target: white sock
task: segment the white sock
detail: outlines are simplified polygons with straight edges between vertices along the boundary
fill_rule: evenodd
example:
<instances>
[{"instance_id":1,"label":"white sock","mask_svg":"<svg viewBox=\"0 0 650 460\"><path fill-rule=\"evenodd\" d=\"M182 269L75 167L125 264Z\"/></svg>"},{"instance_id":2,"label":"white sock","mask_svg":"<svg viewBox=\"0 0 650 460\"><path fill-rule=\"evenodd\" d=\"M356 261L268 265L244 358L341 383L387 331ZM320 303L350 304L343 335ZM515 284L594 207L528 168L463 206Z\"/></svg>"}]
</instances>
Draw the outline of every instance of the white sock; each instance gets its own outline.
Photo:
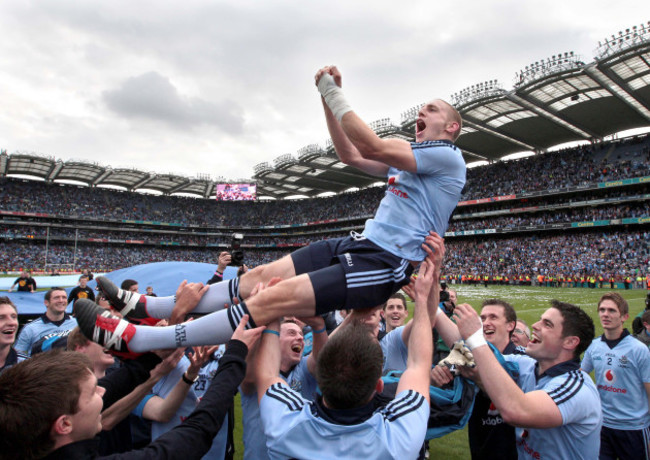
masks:
<instances>
[{"instance_id":1,"label":"white sock","mask_svg":"<svg viewBox=\"0 0 650 460\"><path fill-rule=\"evenodd\" d=\"M146 310L148 315L154 318L163 319L171 317L173 308L176 300L176 296L157 297L141 295L141 300L144 300L146 304Z\"/></svg>"},{"instance_id":2,"label":"white sock","mask_svg":"<svg viewBox=\"0 0 650 460\"><path fill-rule=\"evenodd\" d=\"M249 313L244 303L216 312L193 321L166 327L136 326L136 332L127 345L132 352L140 353L157 349L167 349L192 346L215 345L225 343L230 339L242 316ZM254 322L250 318L247 328L254 327Z\"/></svg>"},{"instance_id":3,"label":"white sock","mask_svg":"<svg viewBox=\"0 0 650 460\"><path fill-rule=\"evenodd\" d=\"M208 290L201 299L193 311L196 313L210 313L221 310L232 303L234 298L239 296L239 276L230 280L226 280L210 285Z\"/></svg>"},{"instance_id":4,"label":"white sock","mask_svg":"<svg viewBox=\"0 0 650 460\"><path fill-rule=\"evenodd\" d=\"M215 312L221 310L232 303L232 298L239 296L239 278L235 278L210 285L206 293L201 299L192 312L202 314ZM140 300L145 300L147 314L153 318L162 319L171 317L176 300L176 296L157 297L149 296L145 296L141 294Z\"/></svg>"}]
</instances>

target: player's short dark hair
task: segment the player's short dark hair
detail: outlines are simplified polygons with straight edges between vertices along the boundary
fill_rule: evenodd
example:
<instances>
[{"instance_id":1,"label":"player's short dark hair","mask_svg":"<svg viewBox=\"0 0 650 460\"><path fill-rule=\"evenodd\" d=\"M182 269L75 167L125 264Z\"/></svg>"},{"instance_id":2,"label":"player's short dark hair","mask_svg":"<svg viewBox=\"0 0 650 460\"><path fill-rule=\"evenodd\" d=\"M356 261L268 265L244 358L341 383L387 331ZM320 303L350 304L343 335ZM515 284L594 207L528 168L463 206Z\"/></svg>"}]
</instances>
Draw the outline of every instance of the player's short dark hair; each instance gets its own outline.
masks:
<instances>
[{"instance_id":1,"label":"player's short dark hair","mask_svg":"<svg viewBox=\"0 0 650 460\"><path fill-rule=\"evenodd\" d=\"M78 326L72 329L68 335L66 349L70 351L74 351L78 348L87 346L91 342L83 334Z\"/></svg>"},{"instance_id":2,"label":"player's short dark hair","mask_svg":"<svg viewBox=\"0 0 650 460\"><path fill-rule=\"evenodd\" d=\"M0 305L6 304L7 305L11 306L17 313L17 308L10 298L6 296L0 296Z\"/></svg>"},{"instance_id":3,"label":"player's short dark hair","mask_svg":"<svg viewBox=\"0 0 650 460\"><path fill-rule=\"evenodd\" d=\"M629 307L628 302L618 293L614 292L610 292L603 295L600 299L598 303L598 308L604 300L609 300L615 303L621 315L621 316L625 315L629 313Z\"/></svg>"},{"instance_id":4,"label":"player's short dark hair","mask_svg":"<svg viewBox=\"0 0 650 460\"><path fill-rule=\"evenodd\" d=\"M516 312L513 306L506 301L501 299L487 299L482 302L481 308L490 305L503 307L504 311L504 315L507 322L517 322L517 317ZM514 329L509 332L510 337L512 335Z\"/></svg>"},{"instance_id":5,"label":"player's short dark hair","mask_svg":"<svg viewBox=\"0 0 650 460\"><path fill-rule=\"evenodd\" d=\"M381 347L368 326L358 321L354 321L346 325L329 339L319 354L317 363L316 376L319 387L328 406L334 409L347 409L357 407L367 403L372 396L378 380L381 376L383 364L383 355Z\"/></svg>"},{"instance_id":6,"label":"player's short dark hair","mask_svg":"<svg viewBox=\"0 0 650 460\"><path fill-rule=\"evenodd\" d=\"M551 300L551 306L559 311L563 318L563 332L562 337L575 336L579 337L579 343L574 352L574 357L579 358L582 354L590 345L595 335L595 328L594 323L590 316L579 307L574 305L556 300Z\"/></svg>"},{"instance_id":7,"label":"player's short dark hair","mask_svg":"<svg viewBox=\"0 0 650 460\"><path fill-rule=\"evenodd\" d=\"M66 292L64 288L60 287L51 287L46 293L44 299L44 300L49 302L54 291L62 291Z\"/></svg>"},{"instance_id":8,"label":"player's short dark hair","mask_svg":"<svg viewBox=\"0 0 650 460\"><path fill-rule=\"evenodd\" d=\"M404 307L405 310L408 311L408 308L406 298L402 293L398 292L396 292L390 296L388 300L393 299L399 299L402 303ZM388 303L384 303L383 308L383 310L385 310Z\"/></svg>"},{"instance_id":9,"label":"player's short dark hair","mask_svg":"<svg viewBox=\"0 0 650 460\"><path fill-rule=\"evenodd\" d=\"M5 458L19 458L23 459L40 458L52 450L54 443L50 436L51 427L58 417L65 414L75 414L79 409L79 400L81 392L80 383L91 375L91 363L86 354L63 351L58 349L36 355L8 369L0 375L0 450Z\"/></svg>"},{"instance_id":10,"label":"player's short dark hair","mask_svg":"<svg viewBox=\"0 0 650 460\"><path fill-rule=\"evenodd\" d=\"M140 284L135 280L131 279L124 279L126 280L122 281L120 288L124 290L129 290L132 286Z\"/></svg>"},{"instance_id":11,"label":"player's short dark hair","mask_svg":"<svg viewBox=\"0 0 650 460\"><path fill-rule=\"evenodd\" d=\"M79 280L84 279L82 278L89 279L89 275L85 274L81 274L79 278Z\"/></svg>"}]
</instances>

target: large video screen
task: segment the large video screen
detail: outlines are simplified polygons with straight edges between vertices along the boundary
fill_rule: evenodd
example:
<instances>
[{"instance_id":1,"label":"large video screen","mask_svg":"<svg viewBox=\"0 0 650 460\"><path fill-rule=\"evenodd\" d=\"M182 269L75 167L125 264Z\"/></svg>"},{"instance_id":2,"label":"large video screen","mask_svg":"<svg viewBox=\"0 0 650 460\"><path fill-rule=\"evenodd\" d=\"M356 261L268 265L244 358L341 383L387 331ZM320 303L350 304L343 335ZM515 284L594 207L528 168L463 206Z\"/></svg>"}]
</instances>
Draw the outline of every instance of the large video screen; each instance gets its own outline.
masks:
<instances>
[{"instance_id":1,"label":"large video screen","mask_svg":"<svg viewBox=\"0 0 650 460\"><path fill-rule=\"evenodd\" d=\"M231 201L256 200L256 184L217 184L216 197L216 201Z\"/></svg>"}]
</instances>

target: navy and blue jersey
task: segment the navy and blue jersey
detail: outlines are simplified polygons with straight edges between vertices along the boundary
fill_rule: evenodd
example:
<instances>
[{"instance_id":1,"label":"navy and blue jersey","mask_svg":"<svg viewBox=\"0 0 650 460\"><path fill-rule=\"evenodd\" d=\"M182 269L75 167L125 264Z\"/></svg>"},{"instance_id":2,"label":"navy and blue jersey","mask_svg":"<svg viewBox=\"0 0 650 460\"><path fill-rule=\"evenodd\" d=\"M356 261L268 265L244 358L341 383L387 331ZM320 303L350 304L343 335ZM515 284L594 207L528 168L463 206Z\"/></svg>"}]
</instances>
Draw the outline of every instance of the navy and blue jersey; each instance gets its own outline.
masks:
<instances>
[{"instance_id":1,"label":"navy and blue jersey","mask_svg":"<svg viewBox=\"0 0 650 460\"><path fill-rule=\"evenodd\" d=\"M168 422L152 422L151 435L153 441L184 421L194 410L211 382L211 378L215 376L219 361L212 361L201 369L202 375L192 386L177 411ZM184 355L175 368L156 383L150 394L146 396L134 410L134 414L141 417L146 404L154 395L165 399L173 389L180 381L190 364L189 359ZM227 416L222 426L213 441L211 448L204 457L205 459L218 458L223 458L227 446L228 422ZM223 354L223 350L219 349L216 353ZM180 385L187 385L181 381Z\"/></svg>"},{"instance_id":2,"label":"navy and blue jersey","mask_svg":"<svg viewBox=\"0 0 650 460\"><path fill-rule=\"evenodd\" d=\"M559 409L562 417L562 425L554 428L515 428L516 440L519 459L577 459L592 460L598 458L600 447L600 434L602 423L602 412L599 395L595 385L589 375L580 369L580 363L576 359L555 365L538 377L536 370L536 360L525 355L505 355L504 360L519 364L519 377L516 381L525 393L538 390L547 392Z\"/></svg>"},{"instance_id":3,"label":"navy and blue jersey","mask_svg":"<svg viewBox=\"0 0 650 460\"><path fill-rule=\"evenodd\" d=\"M430 230L434 230L442 237L446 231L450 217L456 207L466 180L466 166L460 150L449 141L437 140L411 144L417 167L417 172L413 173L390 167L387 174L388 180L387 190L374 217L366 222L363 234L371 241L390 253L405 259L415 261L424 260L426 253L422 250L421 245Z\"/></svg>"},{"instance_id":4,"label":"navy and blue jersey","mask_svg":"<svg viewBox=\"0 0 650 460\"><path fill-rule=\"evenodd\" d=\"M300 394L292 390L285 384L277 383L268 388L260 403L262 422L266 436L269 455L270 459L305 458L314 460L329 459L357 459L416 458L425 438L430 407L423 396L411 390L405 390L398 394L394 400L384 407L371 412L363 419L352 423L334 419L332 413L337 412L342 416L348 411L327 411L319 401L312 402L302 398Z\"/></svg>"},{"instance_id":5,"label":"navy and blue jersey","mask_svg":"<svg viewBox=\"0 0 650 460\"><path fill-rule=\"evenodd\" d=\"M258 402L258 396L256 392L249 394L241 391L242 421L243 428L244 460L264 460L269 458L266 445L266 438L260 416L260 408ZM286 375L281 375L285 380L292 390L296 391L306 400L310 400L315 397L317 390L317 383L314 377L309 371L307 367L308 356L303 356L298 364Z\"/></svg>"},{"instance_id":6,"label":"navy and blue jersey","mask_svg":"<svg viewBox=\"0 0 650 460\"><path fill-rule=\"evenodd\" d=\"M623 335L619 340L609 341L603 336L594 339L590 346L585 352L581 367L587 372L595 371L595 378L603 409L603 425L607 427L622 430L640 430L650 426L650 415L648 411L648 396L643 383L650 383L650 349L625 331Z\"/></svg>"},{"instance_id":7,"label":"navy and blue jersey","mask_svg":"<svg viewBox=\"0 0 650 460\"><path fill-rule=\"evenodd\" d=\"M77 325L77 320L66 313L63 319L59 321L53 322L44 314L38 318L25 325L19 335L14 345L15 350L27 356L31 355L32 346L40 339L47 335L59 332L73 330Z\"/></svg>"}]
</instances>

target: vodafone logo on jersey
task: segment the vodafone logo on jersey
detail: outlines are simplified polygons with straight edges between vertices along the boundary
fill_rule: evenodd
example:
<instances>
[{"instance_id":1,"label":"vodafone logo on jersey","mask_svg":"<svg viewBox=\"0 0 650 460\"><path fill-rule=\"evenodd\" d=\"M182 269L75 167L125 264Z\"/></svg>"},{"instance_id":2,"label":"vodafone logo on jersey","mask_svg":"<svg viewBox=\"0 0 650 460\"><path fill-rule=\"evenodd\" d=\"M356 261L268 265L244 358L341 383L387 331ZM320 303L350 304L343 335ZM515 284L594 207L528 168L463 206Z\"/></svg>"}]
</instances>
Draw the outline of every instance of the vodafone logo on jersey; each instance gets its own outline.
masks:
<instances>
[{"instance_id":1,"label":"vodafone logo on jersey","mask_svg":"<svg viewBox=\"0 0 650 460\"><path fill-rule=\"evenodd\" d=\"M490 402L490 404L489 408L487 412L488 415L493 416L499 415L499 412L494 403Z\"/></svg>"},{"instance_id":2,"label":"vodafone logo on jersey","mask_svg":"<svg viewBox=\"0 0 650 460\"><path fill-rule=\"evenodd\" d=\"M393 176L389 177L388 182L389 185L395 185L399 184L399 175L395 175L397 176Z\"/></svg>"},{"instance_id":3,"label":"vodafone logo on jersey","mask_svg":"<svg viewBox=\"0 0 650 460\"><path fill-rule=\"evenodd\" d=\"M604 378L607 383L612 384L616 382L616 376L614 372L610 369L607 369L604 373Z\"/></svg>"}]
</instances>

